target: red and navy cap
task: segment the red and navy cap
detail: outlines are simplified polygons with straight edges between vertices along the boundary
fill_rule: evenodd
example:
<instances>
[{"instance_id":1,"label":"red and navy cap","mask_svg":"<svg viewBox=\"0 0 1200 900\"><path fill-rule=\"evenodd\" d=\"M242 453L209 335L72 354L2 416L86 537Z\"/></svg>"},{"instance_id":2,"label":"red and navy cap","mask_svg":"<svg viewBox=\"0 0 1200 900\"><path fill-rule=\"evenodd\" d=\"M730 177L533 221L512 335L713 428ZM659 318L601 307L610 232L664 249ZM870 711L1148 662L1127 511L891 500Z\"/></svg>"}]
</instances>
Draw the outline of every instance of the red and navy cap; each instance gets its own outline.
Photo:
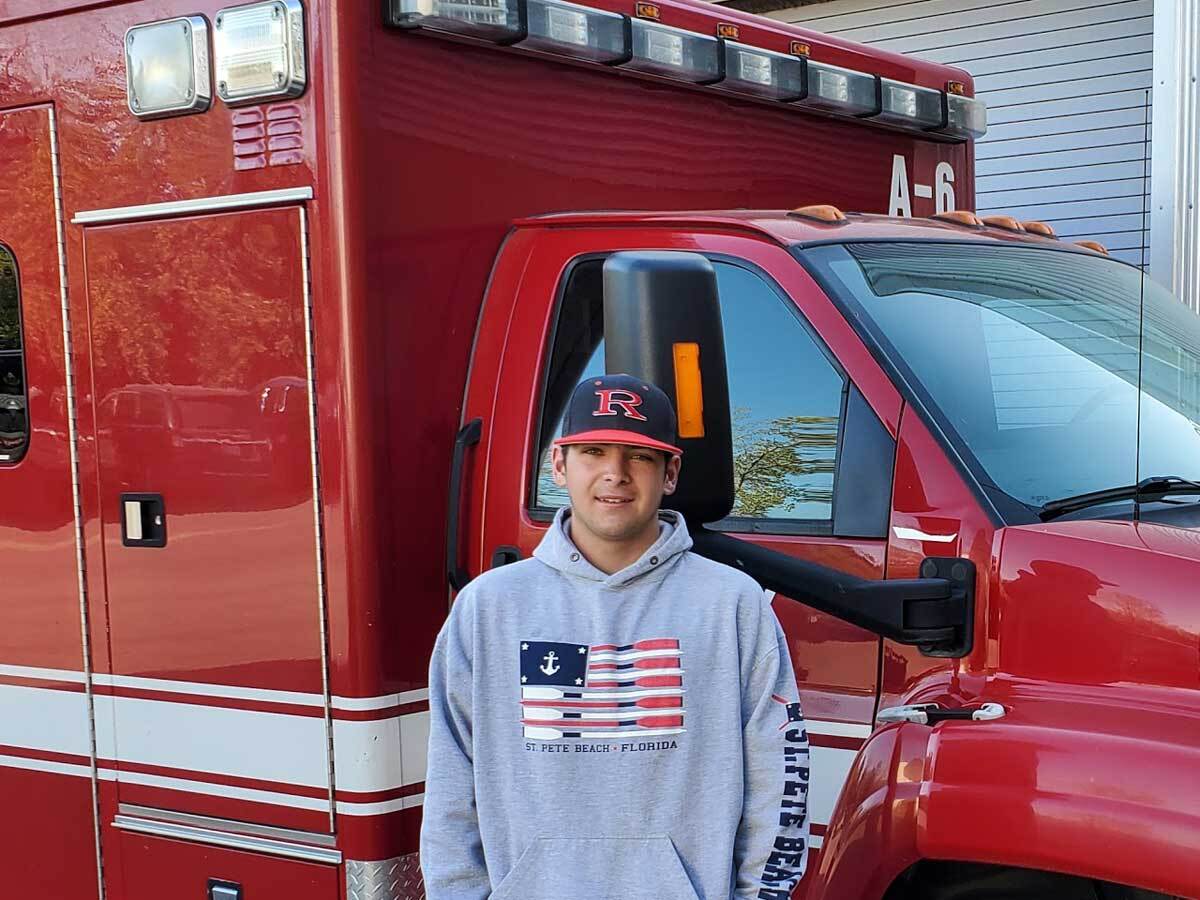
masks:
<instances>
[{"instance_id":1,"label":"red and navy cap","mask_svg":"<svg viewBox=\"0 0 1200 900\"><path fill-rule=\"evenodd\" d=\"M653 448L675 455L682 455L682 450L677 446L676 415L669 397L657 386L625 374L610 374L586 379L577 386L570 399L563 422L562 436L554 441L555 445L610 443Z\"/></svg>"}]
</instances>

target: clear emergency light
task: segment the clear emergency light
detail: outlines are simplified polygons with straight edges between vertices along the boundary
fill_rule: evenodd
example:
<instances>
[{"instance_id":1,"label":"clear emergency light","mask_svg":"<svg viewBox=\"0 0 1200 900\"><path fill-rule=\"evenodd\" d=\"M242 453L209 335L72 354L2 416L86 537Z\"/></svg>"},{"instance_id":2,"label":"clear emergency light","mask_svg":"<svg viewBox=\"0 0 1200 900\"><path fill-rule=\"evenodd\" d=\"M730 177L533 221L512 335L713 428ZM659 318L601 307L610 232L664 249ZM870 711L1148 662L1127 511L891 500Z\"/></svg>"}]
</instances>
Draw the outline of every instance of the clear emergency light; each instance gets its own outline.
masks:
<instances>
[{"instance_id":1,"label":"clear emergency light","mask_svg":"<svg viewBox=\"0 0 1200 900\"><path fill-rule=\"evenodd\" d=\"M565 53L569 55L607 63L626 61L632 57L631 38L628 26L629 19L621 14L595 9L557 0L524 0L527 37L518 43L521 47Z\"/></svg>"},{"instance_id":2,"label":"clear emergency light","mask_svg":"<svg viewBox=\"0 0 1200 900\"><path fill-rule=\"evenodd\" d=\"M623 68L662 75L699 84L715 83L722 79L724 72L724 59L720 41L716 38L669 26L653 21L635 18L631 20L632 36L632 60L623 64Z\"/></svg>"},{"instance_id":3,"label":"clear emergency light","mask_svg":"<svg viewBox=\"0 0 1200 900\"><path fill-rule=\"evenodd\" d=\"M192 16L171 19L132 27L126 33L124 40L127 83L127 102L132 113L139 118L149 119L204 111L210 107L212 95L209 67L207 25L204 17Z\"/></svg>"},{"instance_id":4,"label":"clear emergency light","mask_svg":"<svg viewBox=\"0 0 1200 900\"><path fill-rule=\"evenodd\" d=\"M808 64L808 94L797 103L804 106L849 116L872 116L880 112L876 76L810 60Z\"/></svg>"},{"instance_id":5,"label":"clear emergency light","mask_svg":"<svg viewBox=\"0 0 1200 900\"><path fill-rule=\"evenodd\" d=\"M927 129L943 126L943 114L942 91L921 87L881 77L880 86L881 111L876 120L904 126L911 125Z\"/></svg>"},{"instance_id":6,"label":"clear emergency light","mask_svg":"<svg viewBox=\"0 0 1200 900\"><path fill-rule=\"evenodd\" d=\"M221 9L216 13L214 21L214 63L218 95L229 105L283 99L297 96L303 92L306 81L305 46L303 11L300 0L269 0L262 2Z\"/></svg>"},{"instance_id":7,"label":"clear emergency light","mask_svg":"<svg viewBox=\"0 0 1200 900\"><path fill-rule=\"evenodd\" d=\"M524 12L518 0L386 0L387 24L404 28L426 28L438 31L462 34L501 43L511 43L525 36Z\"/></svg>"},{"instance_id":8,"label":"clear emergency light","mask_svg":"<svg viewBox=\"0 0 1200 900\"><path fill-rule=\"evenodd\" d=\"M806 61L799 57L761 49L727 39L724 43L725 67L725 77L720 86L725 89L786 101L802 98L806 92Z\"/></svg>"},{"instance_id":9,"label":"clear emergency light","mask_svg":"<svg viewBox=\"0 0 1200 900\"><path fill-rule=\"evenodd\" d=\"M985 101L953 93L947 92L944 95L946 106L946 125L942 132L963 139L979 139L987 132L987 114Z\"/></svg>"}]
</instances>

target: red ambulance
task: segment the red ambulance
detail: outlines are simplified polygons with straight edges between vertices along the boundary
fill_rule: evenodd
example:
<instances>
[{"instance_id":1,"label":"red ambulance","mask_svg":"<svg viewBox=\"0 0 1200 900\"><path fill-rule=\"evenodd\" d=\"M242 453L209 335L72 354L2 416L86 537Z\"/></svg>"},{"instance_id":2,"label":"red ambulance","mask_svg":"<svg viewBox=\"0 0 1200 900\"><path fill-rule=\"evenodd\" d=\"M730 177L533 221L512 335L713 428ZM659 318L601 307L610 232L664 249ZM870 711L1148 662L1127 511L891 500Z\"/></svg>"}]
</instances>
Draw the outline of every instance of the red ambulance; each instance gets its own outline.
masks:
<instances>
[{"instance_id":1,"label":"red ambulance","mask_svg":"<svg viewBox=\"0 0 1200 900\"><path fill-rule=\"evenodd\" d=\"M1043 226L974 218L972 142L986 127L968 74L688 0L271 0L223 6L204 0L0 0L0 897L66 900L421 898L417 844L426 756L428 655L456 589L483 570L527 556L563 498L545 478L545 455L571 385L616 363L659 381L688 415L682 506L705 553L746 569L771 591L789 637L813 747L813 861L799 896L835 899L1200 896L1200 504L1200 328L1196 316L1119 260L1054 239ZM656 266L646 289L604 277L615 255ZM689 300L675 288L698 272L705 289Z\"/></svg>"}]
</instances>

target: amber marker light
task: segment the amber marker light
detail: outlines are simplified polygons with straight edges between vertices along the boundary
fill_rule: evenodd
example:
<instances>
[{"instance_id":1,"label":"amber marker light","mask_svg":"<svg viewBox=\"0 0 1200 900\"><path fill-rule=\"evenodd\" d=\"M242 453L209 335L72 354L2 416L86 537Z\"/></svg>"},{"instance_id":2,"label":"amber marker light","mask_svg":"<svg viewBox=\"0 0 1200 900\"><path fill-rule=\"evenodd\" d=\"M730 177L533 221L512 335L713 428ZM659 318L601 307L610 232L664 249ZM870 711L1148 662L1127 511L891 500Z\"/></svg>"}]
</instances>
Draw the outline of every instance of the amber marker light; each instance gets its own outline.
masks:
<instances>
[{"instance_id":1,"label":"amber marker light","mask_svg":"<svg viewBox=\"0 0 1200 900\"><path fill-rule=\"evenodd\" d=\"M635 6L635 17L657 21L661 19L660 7L655 4L647 2L637 2Z\"/></svg>"},{"instance_id":2,"label":"amber marker light","mask_svg":"<svg viewBox=\"0 0 1200 900\"><path fill-rule=\"evenodd\" d=\"M703 391L699 359L700 351L698 343L690 342L673 343L676 402L677 406L678 432L680 438L703 438L705 434L703 416Z\"/></svg>"},{"instance_id":3,"label":"amber marker light","mask_svg":"<svg viewBox=\"0 0 1200 900\"><path fill-rule=\"evenodd\" d=\"M789 53L796 56L807 57L811 56L811 44L802 41L792 40L789 46Z\"/></svg>"}]
</instances>

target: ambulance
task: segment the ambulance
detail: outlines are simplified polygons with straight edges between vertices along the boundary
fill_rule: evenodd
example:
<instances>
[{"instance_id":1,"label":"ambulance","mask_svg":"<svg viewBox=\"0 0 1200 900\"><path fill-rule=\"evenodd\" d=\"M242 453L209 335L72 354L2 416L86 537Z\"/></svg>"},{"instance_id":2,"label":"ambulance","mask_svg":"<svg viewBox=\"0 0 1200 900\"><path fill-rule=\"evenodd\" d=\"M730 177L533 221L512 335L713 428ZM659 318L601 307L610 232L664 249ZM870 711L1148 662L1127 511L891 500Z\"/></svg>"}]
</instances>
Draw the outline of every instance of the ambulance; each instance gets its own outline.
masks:
<instances>
[{"instance_id":1,"label":"ambulance","mask_svg":"<svg viewBox=\"0 0 1200 900\"><path fill-rule=\"evenodd\" d=\"M424 896L417 852L427 754L429 652L456 593L482 571L527 557L565 498L548 477L547 455L571 387L591 373L629 370L664 387L680 409L685 465L675 504L688 518L699 552L741 568L763 584L787 633L812 750L812 855L797 897L833 900L1200 897L1200 424L1200 327L1197 316L1103 248L1060 241L1042 224L974 215L973 144L987 124L969 74L691 0L271 0L223 6L208 0L3 0L0 4L0 854L0 897L58 900L414 900Z\"/></svg>"}]
</instances>

